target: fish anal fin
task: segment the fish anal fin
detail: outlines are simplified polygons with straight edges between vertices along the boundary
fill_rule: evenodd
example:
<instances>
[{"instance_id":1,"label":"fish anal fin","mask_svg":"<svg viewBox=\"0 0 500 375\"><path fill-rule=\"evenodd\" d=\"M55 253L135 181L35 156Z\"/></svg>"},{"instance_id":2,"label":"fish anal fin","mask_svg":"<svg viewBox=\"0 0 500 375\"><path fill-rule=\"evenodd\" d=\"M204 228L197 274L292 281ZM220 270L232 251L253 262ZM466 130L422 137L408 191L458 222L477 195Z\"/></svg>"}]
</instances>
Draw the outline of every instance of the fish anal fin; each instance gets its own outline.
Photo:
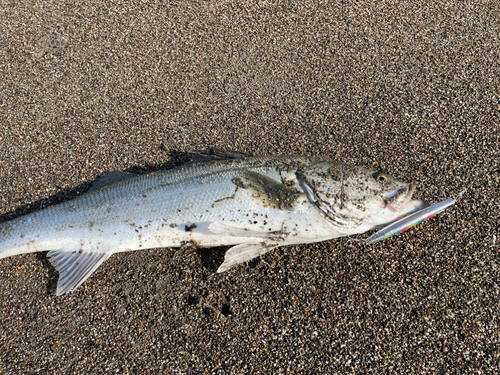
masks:
<instances>
[{"instance_id":1,"label":"fish anal fin","mask_svg":"<svg viewBox=\"0 0 500 375\"><path fill-rule=\"evenodd\" d=\"M56 294L59 296L74 290L84 282L100 265L112 255L112 253L73 252L62 250L57 250L48 252L47 256L49 260L59 273L59 277Z\"/></svg>"},{"instance_id":2,"label":"fish anal fin","mask_svg":"<svg viewBox=\"0 0 500 375\"><path fill-rule=\"evenodd\" d=\"M224 262L220 266L217 271L217 273L222 273L239 264L249 261L270 251L279 245L275 243L261 242L256 242L254 243L245 243L234 246L227 251L225 255Z\"/></svg>"},{"instance_id":3,"label":"fish anal fin","mask_svg":"<svg viewBox=\"0 0 500 375\"><path fill-rule=\"evenodd\" d=\"M99 190L101 189L122 181L136 177L138 175L128 172L114 171L105 174L97 179L88 191L89 192Z\"/></svg>"}]
</instances>

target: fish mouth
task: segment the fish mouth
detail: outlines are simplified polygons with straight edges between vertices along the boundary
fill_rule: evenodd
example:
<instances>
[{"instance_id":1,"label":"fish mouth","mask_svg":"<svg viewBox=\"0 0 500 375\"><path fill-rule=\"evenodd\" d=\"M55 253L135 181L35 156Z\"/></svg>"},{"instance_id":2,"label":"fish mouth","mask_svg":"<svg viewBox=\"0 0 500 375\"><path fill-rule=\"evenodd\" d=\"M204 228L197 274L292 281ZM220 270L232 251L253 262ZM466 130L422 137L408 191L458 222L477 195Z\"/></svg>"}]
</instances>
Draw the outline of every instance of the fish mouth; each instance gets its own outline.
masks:
<instances>
[{"instance_id":1,"label":"fish mouth","mask_svg":"<svg viewBox=\"0 0 500 375\"><path fill-rule=\"evenodd\" d=\"M394 212L398 212L402 210L404 206L406 206L411 200L413 194L416 188L416 184L409 184L406 188L402 188L389 193L384 196L384 201L387 208Z\"/></svg>"}]
</instances>

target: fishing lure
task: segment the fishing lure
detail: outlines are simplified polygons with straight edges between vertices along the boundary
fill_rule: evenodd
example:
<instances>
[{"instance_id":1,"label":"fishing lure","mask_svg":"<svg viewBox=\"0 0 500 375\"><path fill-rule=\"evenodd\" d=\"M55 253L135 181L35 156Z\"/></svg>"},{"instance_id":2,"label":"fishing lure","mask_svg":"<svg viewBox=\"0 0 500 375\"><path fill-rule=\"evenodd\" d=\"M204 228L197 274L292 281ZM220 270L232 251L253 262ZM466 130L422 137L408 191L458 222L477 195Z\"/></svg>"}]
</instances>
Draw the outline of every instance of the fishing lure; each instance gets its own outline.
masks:
<instances>
[{"instance_id":1,"label":"fishing lure","mask_svg":"<svg viewBox=\"0 0 500 375\"><path fill-rule=\"evenodd\" d=\"M414 226L418 225L420 223L433 217L447 208L456 203L455 199L449 198L449 199L427 207L397 221L385 227L365 240L365 244L372 244L403 232Z\"/></svg>"}]
</instances>

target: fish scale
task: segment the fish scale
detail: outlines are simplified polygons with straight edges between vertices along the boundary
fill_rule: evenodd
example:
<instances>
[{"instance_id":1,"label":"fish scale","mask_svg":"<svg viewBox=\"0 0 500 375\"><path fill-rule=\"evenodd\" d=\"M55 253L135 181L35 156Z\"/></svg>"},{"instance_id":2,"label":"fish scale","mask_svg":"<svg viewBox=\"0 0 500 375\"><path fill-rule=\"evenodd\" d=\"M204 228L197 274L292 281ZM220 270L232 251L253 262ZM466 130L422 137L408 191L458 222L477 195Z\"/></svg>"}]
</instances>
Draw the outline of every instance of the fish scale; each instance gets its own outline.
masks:
<instances>
[{"instance_id":1,"label":"fish scale","mask_svg":"<svg viewBox=\"0 0 500 375\"><path fill-rule=\"evenodd\" d=\"M366 231L387 223L421 205L421 201L411 200L413 185L398 181L387 175L382 179L377 172L332 161L322 161L302 156L256 157L233 152L225 154L202 153L193 155L195 161L175 169L138 175L116 171L99 179L89 192L75 199L0 224L0 258L39 251L49 251L48 257L60 274L57 291L58 295L74 290L114 253L152 248L190 245L207 247L232 245L217 272L222 272L280 246L291 244L316 242Z\"/></svg>"}]
</instances>

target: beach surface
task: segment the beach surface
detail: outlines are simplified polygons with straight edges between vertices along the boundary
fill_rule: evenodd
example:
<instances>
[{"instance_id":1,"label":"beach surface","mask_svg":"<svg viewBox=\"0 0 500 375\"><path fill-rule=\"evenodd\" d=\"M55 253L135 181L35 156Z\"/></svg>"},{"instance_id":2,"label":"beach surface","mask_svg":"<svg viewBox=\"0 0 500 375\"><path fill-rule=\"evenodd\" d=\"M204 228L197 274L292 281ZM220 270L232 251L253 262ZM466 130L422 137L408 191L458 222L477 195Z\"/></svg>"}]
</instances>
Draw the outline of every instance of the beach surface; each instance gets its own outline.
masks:
<instances>
[{"instance_id":1,"label":"beach surface","mask_svg":"<svg viewBox=\"0 0 500 375\"><path fill-rule=\"evenodd\" d=\"M492 374L500 372L500 72L500 6L498 2L459 2L448 0L432 2L206 1L35 1L0 1L0 222L82 195L100 175L115 170L143 173L180 165L189 151L214 148L269 155L304 154L373 168L418 185L417 197L435 204L467 189L458 203L432 219L400 235L367 247L345 239L279 248L258 259L221 274L215 273L227 249L164 248L112 255L78 290L59 298L55 294L58 275L43 253L0 259L0 374L159 374L370 374L391 373L424 374Z\"/></svg>"}]
</instances>

